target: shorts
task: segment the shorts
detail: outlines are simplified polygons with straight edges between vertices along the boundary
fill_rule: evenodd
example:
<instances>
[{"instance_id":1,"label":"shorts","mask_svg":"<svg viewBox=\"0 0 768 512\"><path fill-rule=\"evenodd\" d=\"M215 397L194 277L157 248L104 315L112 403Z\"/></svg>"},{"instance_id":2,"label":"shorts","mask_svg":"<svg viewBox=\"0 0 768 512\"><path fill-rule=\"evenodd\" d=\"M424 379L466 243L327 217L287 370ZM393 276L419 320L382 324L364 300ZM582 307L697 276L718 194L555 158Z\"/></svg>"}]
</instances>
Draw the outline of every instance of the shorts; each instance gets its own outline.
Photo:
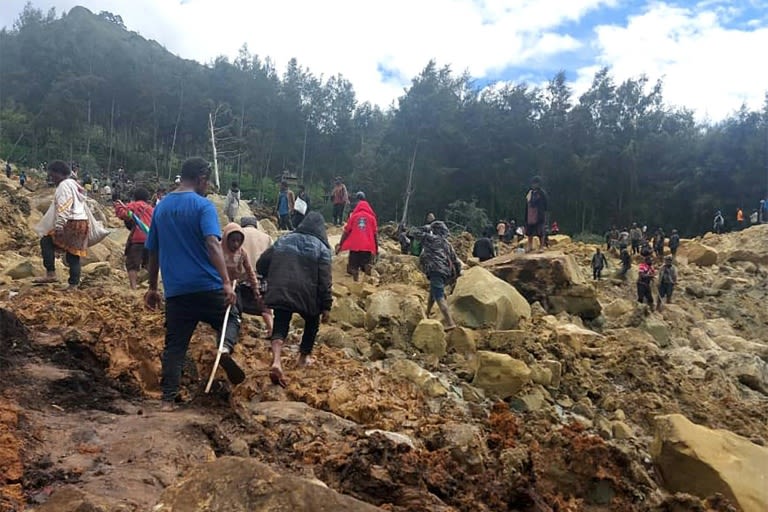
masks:
<instances>
[{"instance_id":1,"label":"shorts","mask_svg":"<svg viewBox=\"0 0 768 512\"><path fill-rule=\"evenodd\" d=\"M144 247L144 243L131 243L125 248L126 266L126 270L131 271L137 271L142 268L146 268L148 263L148 252Z\"/></svg>"},{"instance_id":2,"label":"shorts","mask_svg":"<svg viewBox=\"0 0 768 512\"><path fill-rule=\"evenodd\" d=\"M433 273L428 276L430 285L430 293L432 297L435 301L438 301L445 297L445 289L446 281L445 277L437 273Z\"/></svg>"},{"instance_id":3,"label":"shorts","mask_svg":"<svg viewBox=\"0 0 768 512\"><path fill-rule=\"evenodd\" d=\"M536 236L537 237L544 237L544 224L542 223L540 224L530 224L526 226L526 235L532 237Z\"/></svg>"},{"instance_id":4,"label":"shorts","mask_svg":"<svg viewBox=\"0 0 768 512\"><path fill-rule=\"evenodd\" d=\"M265 305L262 295L257 295L250 286L243 284L237 284L237 290L238 306L241 312L253 315L262 315L265 313L269 312L269 308Z\"/></svg>"},{"instance_id":5,"label":"shorts","mask_svg":"<svg viewBox=\"0 0 768 512\"><path fill-rule=\"evenodd\" d=\"M347 268L347 272L351 274L358 270L368 271L368 269L372 262L372 252L350 251Z\"/></svg>"}]
</instances>

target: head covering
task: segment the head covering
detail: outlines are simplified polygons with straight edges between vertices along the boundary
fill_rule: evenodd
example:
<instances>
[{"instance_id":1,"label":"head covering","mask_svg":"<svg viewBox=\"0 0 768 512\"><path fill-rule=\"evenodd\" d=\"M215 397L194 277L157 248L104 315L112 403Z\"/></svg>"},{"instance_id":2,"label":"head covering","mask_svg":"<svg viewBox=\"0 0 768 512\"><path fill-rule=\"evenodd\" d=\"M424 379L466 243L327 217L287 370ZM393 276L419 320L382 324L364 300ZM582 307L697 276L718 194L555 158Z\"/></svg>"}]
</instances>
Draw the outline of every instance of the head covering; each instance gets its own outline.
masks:
<instances>
[{"instance_id":1,"label":"head covering","mask_svg":"<svg viewBox=\"0 0 768 512\"><path fill-rule=\"evenodd\" d=\"M358 200L365 200L366 198L365 192L359 191L355 194L355 199Z\"/></svg>"},{"instance_id":2,"label":"head covering","mask_svg":"<svg viewBox=\"0 0 768 512\"><path fill-rule=\"evenodd\" d=\"M230 235L234 233L240 233L243 238L243 242L245 239L245 234L241 226L233 222L228 224L223 228L222 233L221 246L225 254L234 254L229 248L227 242Z\"/></svg>"},{"instance_id":3,"label":"head covering","mask_svg":"<svg viewBox=\"0 0 768 512\"><path fill-rule=\"evenodd\" d=\"M435 221L430 224L430 228L433 234L439 236L446 238L448 237L450 233L446 225L443 221Z\"/></svg>"},{"instance_id":4,"label":"head covering","mask_svg":"<svg viewBox=\"0 0 768 512\"><path fill-rule=\"evenodd\" d=\"M325 245L330 248L327 238L324 218L318 211L310 211L296 229L295 232L311 235L320 240Z\"/></svg>"},{"instance_id":5,"label":"head covering","mask_svg":"<svg viewBox=\"0 0 768 512\"><path fill-rule=\"evenodd\" d=\"M248 216L250 217L241 217L240 222L240 226L244 228L245 227L250 226L258 228L259 227L257 218L252 216Z\"/></svg>"},{"instance_id":6,"label":"head covering","mask_svg":"<svg viewBox=\"0 0 768 512\"><path fill-rule=\"evenodd\" d=\"M674 260L673 259L672 255L666 255L664 258L665 263L670 263Z\"/></svg>"}]
</instances>

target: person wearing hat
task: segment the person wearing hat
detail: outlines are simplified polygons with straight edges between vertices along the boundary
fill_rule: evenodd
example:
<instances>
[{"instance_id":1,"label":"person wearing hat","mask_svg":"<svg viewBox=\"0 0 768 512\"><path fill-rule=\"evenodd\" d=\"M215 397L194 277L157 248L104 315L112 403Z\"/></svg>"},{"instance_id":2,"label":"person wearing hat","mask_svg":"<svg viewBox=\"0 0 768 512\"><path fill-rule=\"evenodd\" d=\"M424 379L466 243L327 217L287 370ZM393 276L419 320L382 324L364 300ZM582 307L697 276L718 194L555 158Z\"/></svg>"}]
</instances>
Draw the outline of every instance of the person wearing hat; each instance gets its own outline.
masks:
<instances>
[{"instance_id":1,"label":"person wearing hat","mask_svg":"<svg viewBox=\"0 0 768 512\"><path fill-rule=\"evenodd\" d=\"M660 274L659 287L658 289L659 293L658 310L661 311L663 307L663 299L666 298L667 304L671 303L671 300L674 289L677 282L677 270L673 263L673 258L670 254L664 257L664 264L661 269Z\"/></svg>"},{"instance_id":2,"label":"person wearing hat","mask_svg":"<svg viewBox=\"0 0 768 512\"><path fill-rule=\"evenodd\" d=\"M545 234L546 215L548 208L548 200L546 192L541 187L541 177L535 176L531 182L531 186L526 195L526 205L525 216L526 234L528 239L527 250L530 253L533 249L533 238L538 236L540 243L540 248L543 249L545 242L544 238Z\"/></svg>"},{"instance_id":3,"label":"person wearing hat","mask_svg":"<svg viewBox=\"0 0 768 512\"><path fill-rule=\"evenodd\" d=\"M376 215L367 200L364 192L360 191L355 194L356 203L344 228L340 243L336 250L337 254L342 251L350 251L347 269L347 273L352 276L354 281L358 281L361 270L367 274L371 274L374 257L378 252L378 228Z\"/></svg>"},{"instance_id":4,"label":"person wearing hat","mask_svg":"<svg viewBox=\"0 0 768 512\"><path fill-rule=\"evenodd\" d=\"M343 219L345 206L349 204L349 195L346 187L341 177L336 177L331 195L333 207L333 222L335 226L341 226Z\"/></svg>"}]
</instances>

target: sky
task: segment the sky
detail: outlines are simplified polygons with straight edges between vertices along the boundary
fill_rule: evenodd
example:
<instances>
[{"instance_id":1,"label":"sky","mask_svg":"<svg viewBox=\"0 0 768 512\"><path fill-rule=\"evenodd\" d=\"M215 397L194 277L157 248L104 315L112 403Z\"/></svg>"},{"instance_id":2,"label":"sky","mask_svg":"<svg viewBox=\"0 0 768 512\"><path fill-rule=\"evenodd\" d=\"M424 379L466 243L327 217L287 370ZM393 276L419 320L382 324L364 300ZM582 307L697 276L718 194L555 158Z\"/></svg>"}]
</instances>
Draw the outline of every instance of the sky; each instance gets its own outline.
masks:
<instances>
[{"instance_id":1,"label":"sky","mask_svg":"<svg viewBox=\"0 0 768 512\"><path fill-rule=\"evenodd\" d=\"M316 75L328 77L339 73L352 82L359 101L369 101L385 108L395 102L431 58L459 73L467 70L480 86L509 82L542 85L563 69L576 96L587 90L597 69L608 67L617 82L646 75L652 83L663 78L665 101L668 105L691 108L700 121L718 122L746 104L749 109L761 109L768 86L768 70L762 53L768 46L768 0L641 1L637 0L255 0L33 0L35 6L46 11L52 6L60 13L80 4L97 13L104 10L121 15L128 29L155 40L179 56L208 63L221 54L233 59L245 42L252 54L271 58L281 71L292 56ZM11 26L26 0L0 0L0 26Z\"/></svg>"}]
</instances>

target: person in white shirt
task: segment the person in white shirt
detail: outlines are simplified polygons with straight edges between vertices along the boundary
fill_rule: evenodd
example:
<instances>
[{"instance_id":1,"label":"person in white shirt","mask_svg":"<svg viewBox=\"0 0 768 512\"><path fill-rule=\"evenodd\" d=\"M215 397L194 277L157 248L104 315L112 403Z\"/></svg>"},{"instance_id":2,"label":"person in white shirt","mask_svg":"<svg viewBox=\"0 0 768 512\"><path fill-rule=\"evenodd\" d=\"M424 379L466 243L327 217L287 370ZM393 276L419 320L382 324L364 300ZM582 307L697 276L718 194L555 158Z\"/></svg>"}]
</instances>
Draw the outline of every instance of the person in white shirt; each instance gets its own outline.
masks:
<instances>
[{"instance_id":1,"label":"person in white shirt","mask_svg":"<svg viewBox=\"0 0 768 512\"><path fill-rule=\"evenodd\" d=\"M63 251L69 268L68 290L76 289L80 282L81 265L80 258L87 255L87 248L89 228L88 218L85 207L85 191L73 176L69 167L65 162L57 160L50 163L47 168L49 177L56 187L53 201L46 216L49 222L44 228L45 235L41 239L40 243L44 266L46 270L46 276L36 282L49 283L57 281L55 270L55 257L56 251Z\"/></svg>"}]
</instances>

